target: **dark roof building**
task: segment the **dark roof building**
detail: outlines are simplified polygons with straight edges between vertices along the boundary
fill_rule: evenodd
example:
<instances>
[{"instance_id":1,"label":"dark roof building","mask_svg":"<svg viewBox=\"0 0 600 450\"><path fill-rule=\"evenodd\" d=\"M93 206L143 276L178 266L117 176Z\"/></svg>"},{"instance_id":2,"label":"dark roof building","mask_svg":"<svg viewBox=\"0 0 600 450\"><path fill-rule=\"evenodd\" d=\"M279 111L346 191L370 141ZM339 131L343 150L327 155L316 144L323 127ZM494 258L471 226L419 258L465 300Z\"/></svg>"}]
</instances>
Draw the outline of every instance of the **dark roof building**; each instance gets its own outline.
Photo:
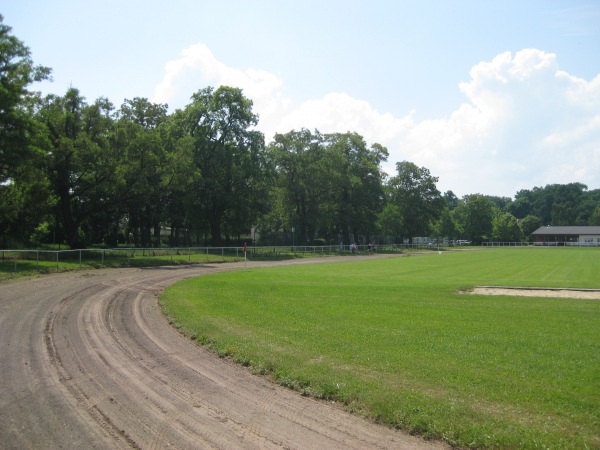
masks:
<instances>
[{"instance_id":1,"label":"dark roof building","mask_svg":"<svg viewBox=\"0 0 600 450\"><path fill-rule=\"evenodd\" d=\"M600 246L600 226L546 226L540 228L532 233L533 241L535 245L563 245Z\"/></svg>"}]
</instances>

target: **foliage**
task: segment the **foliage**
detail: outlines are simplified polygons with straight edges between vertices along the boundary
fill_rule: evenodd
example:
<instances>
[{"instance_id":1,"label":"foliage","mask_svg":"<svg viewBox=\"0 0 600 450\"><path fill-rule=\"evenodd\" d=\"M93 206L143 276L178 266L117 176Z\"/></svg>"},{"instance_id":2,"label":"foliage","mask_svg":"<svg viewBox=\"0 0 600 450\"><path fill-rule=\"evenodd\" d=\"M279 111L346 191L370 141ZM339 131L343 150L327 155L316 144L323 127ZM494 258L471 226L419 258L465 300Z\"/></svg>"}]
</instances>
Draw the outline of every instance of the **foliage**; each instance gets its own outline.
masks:
<instances>
[{"instance_id":1,"label":"foliage","mask_svg":"<svg viewBox=\"0 0 600 450\"><path fill-rule=\"evenodd\" d=\"M440 217L445 202L436 187L438 178L431 175L428 169L407 161L403 161L396 164L397 174L390 180L388 194L388 201L397 206L403 218L401 236L410 239L417 236L428 236L431 230L431 224Z\"/></svg>"},{"instance_id":2,"label":"foliage","mask_svg":"<svg viewBox=\"0 0 600 450\"><path fill-rule=\"evenodd\" d=\"M198 90L184 108L170 113L166 104L154 104L143 98L126 99L117 111L107 99L99 98L90 104L76 88L69 88L65 94L42 97L28 90L32 83L49 78L51 69L34 65L28 48L12 34L0 15L0 246L30 244L31 239L40 240L39 226L46 223L52 228L52 242L65 243L72 248L123 243L143 247L171 246L238 240L254 227L266 242L310 244L316 240L330 244L412 239L417 236L435 236L441 239L468 239L475 243L497 237L517 239L519 231L508 213L518 220L525 238L529 238L538 217L543 225L592 225L600 223L600 190L588 191L584 184L550 185L517 192L514 199L472 194L459 199L451 190L441 195L436 186L438 179L426 169L406 160L396 164L397 173L389 179L381 167L388 157L387 149L376 143L370 145L356 132L324 134L303 129L278 135L266 146L263 135L256 130L258 119L251 102L240 89L224 86Z\"/></svg>"},{"instance_id":3,"label":"foliage","mask_svg":"<svg viewBox=\"0 0 600 450\"><path fill-rule=\"evenodd\" d=\"M451 240L454 240L459 237L461 233L459 224L455 220L450 210L446 206L441 213L440 218L437 222L434 227L434 231L435 235L439 238L447 238Z\"/></svg>"},{"instance_id":4,"label":"foliage","mask_svg":"<svg viewBox=\"0 0 600 450\"><path fill-rule=\"evenodd\" d=\"M590 218L590 225L592 225L599 226L600 224L600 205L596 207Z\"/></svg>"},{"instance_id":5,"label":"foliage","mask_svg":"<svg viewBox=\"0 0 600 450\"><path fill-rule=\"evenodd\" d=\"M271 231L278 231L273 225L279 226L283 231L290 231L294 228L295 239L300 243L307 243L315 234L317 229L321 228L326 206L327 184L325 155L321 143L323 138L321 134L316 131L313 135L309 130L303 129L299 131L292 131L286 134L276 134L268 149L268 153L276 172L276 188L273 212L277 212L277 216L271 216Z\"/></svg>"},{"instance_id":6,"label":"foliage","mask_svg":"<svg viewBox=\"0 0 600 450\"><path fill-rule=\"evenodd\" d=\"M600 190L587 192L587 186L580 183L570 183L565 185L553 184L542 187L536 187L530 190L522 190L516 193L514 203L508 208L518 218L522 218L529 214L539 217L544 225L560 226L565 225L576 225L581 226L590 225L590 220L594 209L600 201Z\"/></svg>"},{"instance_id":7,"label":"foliage","mask_svg":"<svg viewBox=\"0 0 600 450\"><path fill-rule=\"evenodd\" d=\"M454 212L454 218L460 223L463 232L473 243L478 244L491 237L493 226L492 222L497 209L494 203L486 196L479 194L465 196L460 202Z\"/></svg>"},{"instance_id":8,"label":"foliage","mask_svg":"<svg viewBox=\"0 0 600 450\"><path fill-rule=\"evenodd\" d=\"M264 150L264 137L261 133L252 129L258 123L258 118L252 111L252 101L243 96L241 89L228 87L221 87L216 90L208 88L199 91L192 96L192 102L184 110L181 116L186 133L191 137L193 144L193 163L197 171L188 195L186 196L188 216L192 222L197 224L205 221L210 229L213 245L219 245L222 238L222 230L226 217L233 233L238 235L247 230L249 224L254 223L258 213L264 211L265 207L263 200L266 196L267 159Z\"/></svg>"},{"instance_id":9,"label":"foliage","mask_svg":"<svg viewBox=\"0 0 600 450\"><path fill-rule=\"evenodd\" d=\"M399 239L403 232L403 217L399 206L391 202L387 202L383 210L379 215L377 221L377 225L379 229L384 236L392 236Z\"/></svg>"},{"instance_id":10,"label":"foliage","mask_svg":"<svg viewBox=\"0 0 600 450\"><path fill-rule=\"evenodd\" d=\"M305 129L284 134L277 134L269 147L269 153L276 170L280 204L274 208L282 214L278 222L296 230L297 243L309 243L318 235L337 239L340 234L342 242L358 241L358 235L375 235L376 227L374 219L384 206L383 189L384 174L380 164L387 160L388 152L382 145L375 144L368 148L363 138L355 133L338 133L322 135L316 130L314 134Z\"/></svg>"},{"instance_id":11,"label":"foliage","mask_svg":"<svg viewBox=\"0 0 600 450\"><path fill-rule=\"evenodd\" d=\"M93 105L88 105L77 89L71 87L63 97L47 96L36 118L46 126L49 145L46 150L46 168L48 177L58 201L67 244L74 248L80 248L86 241L84 230L87 226L87 234L94 240L94 226L100 223L96 219L121 200L120 195L123 191L124 183L117 170L120 162L117 147L110 145L109 137L113 129L114 123L112 118L113 106L106 99L98 99Z\"/></svg>"},{"instance_id":12,"label":"foliage","mask_svg":"<svg viewBox=\"0 0 600 450\"><path fill-rule=\"evenodd\" d=\"M516 218L511 213L498 211L495 216L492 222L492 235L493 239L499 242L521 242L523 234Z\"/></svg>"},{"instance_id":13,"label":"foliage","mask_svg":"<svg viewBox=\"0 0 600 450\"><path fill-rule=\"evenodd\" d=\"M458 205L459 200L457 196L450 190L444 193L443 196L445 203L446 208L450 211L454 210Z\"/></svg>"},{"instance_id":14,"label":"foliage","mask_svg":"<svg viewBox=\"0 0 600 450\"><path fill-rule=\"evenodd\" d=\"M3 16L0 14L0 184L16 176L19 170L31 163L32 158L35 158L37 150L31 139L31 133L36 134L36 125L28 111L28 107L35 97L27 90L29 85L36 81L40 81L50 77L50 69L42 66L34 66L29 48L21 41L11 34L12 29L3 23Z\"/></svg>"},{"instance_id":15,"label":"foliage","mask_svg":"<svg viewBox=\"0 0 600 450\"><path fill-rule=\"evenodd\" d=\"M522 234L526 241L531 241L533 232L540 228L543 224L540 218L532 215L528 215L522 219L519 223L521 230Z\"/></svg>"},{"instance_id":16,"label":"foliage","mask_svg":"<svg viewBox=\"0 0 600 450\"><path fill-rule=\"evenodd\" d=\"M167 105L153 104L143 97L125 101L117 114L118 118L111 140L113 147L118 149L120 160L119 174L128 188L127 195L122 197L119 206L107 221L113 229L105 238L105 242L116 245L119 217L124 213L127 219L125 232L132 237L134 245L144 247L160 245L160 225L164 217L164 206L167 202L168 185L174 176L172 164L161 139L159 128L167 120ZM152 226L156 232L151 236Z\"/></svg>"}]
</instances>

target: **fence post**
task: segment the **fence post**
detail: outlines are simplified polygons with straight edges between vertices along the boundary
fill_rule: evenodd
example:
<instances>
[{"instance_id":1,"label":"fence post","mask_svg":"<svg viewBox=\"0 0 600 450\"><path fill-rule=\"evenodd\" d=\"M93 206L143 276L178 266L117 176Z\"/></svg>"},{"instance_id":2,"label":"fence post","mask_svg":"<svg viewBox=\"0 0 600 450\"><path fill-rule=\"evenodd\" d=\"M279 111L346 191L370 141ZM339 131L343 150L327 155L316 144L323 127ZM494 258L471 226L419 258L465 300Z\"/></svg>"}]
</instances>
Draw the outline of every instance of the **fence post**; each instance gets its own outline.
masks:
<instances>
[{"instance_id":1,"label":"fence post","mask_svg":"<svg viewBox=\"0 0 600 450\"><path fill-rule=\"evenodd\" d=\"M37 250L36 253L36 270L40 271L39 270L39 250Z\"/></svg>"},{"instance_id":2,"label":"fence post","mask_svg":"<svg viewBox=\"0 0 600 450\"><path fill-rule=\"evenodd\" d=\"M59 253L57 250L56 255L57 270L59 267Z\"/></svg>"},{"instance_id":3,"label":"fence post","mask_svg":"<svg viewBox=\"0 0 600 450\"><path fill-rule=\"evenodd\" d=\"M79 262L81 268L82 262L82 251L80 248L79 253Z\"/></svg>"}]
</instances>

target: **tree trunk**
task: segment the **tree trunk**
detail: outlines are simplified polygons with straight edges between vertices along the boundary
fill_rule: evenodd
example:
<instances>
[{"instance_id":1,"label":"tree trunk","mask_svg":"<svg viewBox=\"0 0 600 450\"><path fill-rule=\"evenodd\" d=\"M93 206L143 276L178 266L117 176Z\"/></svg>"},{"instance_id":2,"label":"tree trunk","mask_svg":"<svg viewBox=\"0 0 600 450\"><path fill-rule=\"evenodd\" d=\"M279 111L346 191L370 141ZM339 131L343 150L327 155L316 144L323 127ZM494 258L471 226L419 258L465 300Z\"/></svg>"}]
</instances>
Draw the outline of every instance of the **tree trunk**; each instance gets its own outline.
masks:
<instances>
[{"instance_id":1,"label":"tree trunk","mask_svg":"<svg viewBox=\"0 0 600 450\"><path fill-rule=\"evenodd\" d=\"M79 239L79 234L72 215L71 200L68 190L68 186L59 186L58 190L60 201L60 207L66 241L71 249L81 248L81 243Z\"/></svg>"},{"instance_id":2,"label":"tree trunk","mask_svg":"<svg viewBox=\"0 0 600 450\"><path fill-rule=\"evenodd\" d=\"M221 240L220 221L215 221L211 220L210 222L211 234L211 238L213 246L220 246L222 241Z\"/></svg>"}]
</instances>

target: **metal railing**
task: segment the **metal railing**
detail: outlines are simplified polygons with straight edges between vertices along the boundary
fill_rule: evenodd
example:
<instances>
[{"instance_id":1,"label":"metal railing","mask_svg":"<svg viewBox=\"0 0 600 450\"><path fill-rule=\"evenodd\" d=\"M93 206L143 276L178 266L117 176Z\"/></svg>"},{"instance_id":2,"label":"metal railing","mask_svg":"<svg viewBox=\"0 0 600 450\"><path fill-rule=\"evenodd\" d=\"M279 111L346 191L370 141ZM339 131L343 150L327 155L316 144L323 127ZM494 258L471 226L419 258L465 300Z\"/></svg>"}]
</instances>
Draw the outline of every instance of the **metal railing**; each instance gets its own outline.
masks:
<instances>
[{"instance_id":1,"label":"metal railing","mask_svg":"<svg viewBox=\"0 0 600 450\"><path fill-rule=\"evenodd\" d=\"M232 262L244 260L243 247L189 247L167 248L127 248L60 250L30 250L10 249L0 250L0 272L21 271L47 271L66 270L84 266L95 267L135 266ZM349 245L342 246L338 245L325 246L308 246L304 245L286 246L248 246L246 257L250 260L258 260L272 258L293 258L311 256L320 256L380 253L399 253L407 251L438 250L444 246L433 244L393 244L376 246L358 245L352 250Z\"/></svg>"},{"instance_id":2,"label":"metal railing","mask_svg":"<svg viewBox=\"0 0 600 450\"><path fill-rule=\"evenodd\" d=\"M0 271L15 270L31 270L38 271L63 269L86 265L91 267L118 266L129 265L127 266L163 265L171 263L192 263L234 261L243 259L243 248L222 247L218 248L206 247L188 247L186 248L120 248L98 249L56 250L0 250Z\"/></svg>"},{"instance_id":3,"label":"metal railing","mask_svg":"<svg viewBox=\"0 0 600 450\"><path fill-rule=\"evenodd\" d=\"M521 247L533 245L529 242L514 241L516 242L482 242L482 246L501 247Z\"/></svg>"}]
</instances>

